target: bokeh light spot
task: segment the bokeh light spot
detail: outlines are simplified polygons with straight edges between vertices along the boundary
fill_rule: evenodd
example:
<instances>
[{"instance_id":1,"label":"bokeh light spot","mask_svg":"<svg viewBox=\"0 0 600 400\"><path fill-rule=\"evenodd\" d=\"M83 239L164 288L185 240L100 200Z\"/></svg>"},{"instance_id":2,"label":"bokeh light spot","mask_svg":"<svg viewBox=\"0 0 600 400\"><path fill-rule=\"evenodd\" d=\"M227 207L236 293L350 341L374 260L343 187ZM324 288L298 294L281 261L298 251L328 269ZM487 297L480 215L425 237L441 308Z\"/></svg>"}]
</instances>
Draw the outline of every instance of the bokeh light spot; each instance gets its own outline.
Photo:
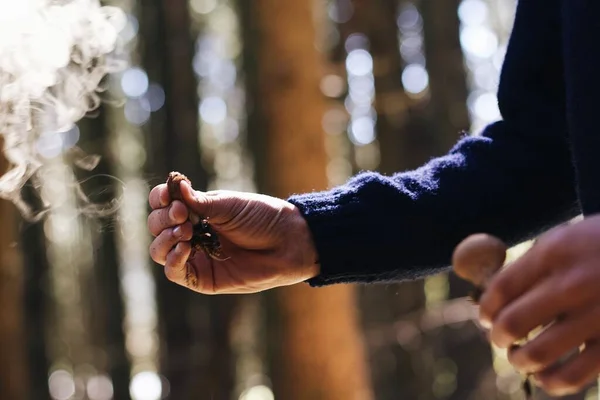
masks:
<instances>
[{"instance_id":1,"label":"bokeh light spot","mask_svg":"<svg viewBox=\"0 0 600 400\"><path fill-rule=\"evenodd\" d=\"M373 119L369 117L360 117L351 122L350 133L350 137L353 143L357 145L366 145L372 143L375 139L375 123Z\"/></svg>"},{"instance_id":2,"label":"bokeh light spot","mask_svg":"<svg viewBox=\"0 0 600 400\"><path fill-rule=\"evenodd\" d=\"M130 393L133 399L134 400L159 400L162 395L162 385L161 378L154 372L147 371L136 374L132 379L130 385Z\"/></svg>"},{"instance_id":3,"label":"bokeh light spot","mask_svg":"<svg viewBox=\"0 0 600 400\"><path fill-rule=\"evenodd\" d=\"M154 112L158 111L164 106L166 97L165 98L165 93L162 87L159 84L153 83L150 84L147 92L145 96L147 100L147 104L149 107L149 111ZM141 104L145 106L145 103Z\"/></svg>"},{"instance_id":4,"label":"bokeh light spot","mask_svg":"<svg viewBox=\"0 0 600 400\"><path fill-rule=\"evenodd\" d=\"M51 159L57 157L62 153L63 145L63 138L59 133L55 132L45 132L41 134L36 143L36 148L39 154L43 157L47 159Z\"/></svg>"},{"instance_id":5,"label":"bokeh light spot","mask_svg":"<svg viewBox=\"0 0 600 400\"><path fill-rule=\"evenodd\" d=\"M339 24L348 22L352 17L354 13L354 8L352 4L351 0L338 0L330 4L328 11L329 18L334 22Z\"/></svg>"},{"instance_id":6,"label":"bokeh light spot","mask_svg":"<svg viewBox=\"0 0 600 400\"><path fill-rule=\"evenodd\" d=\"M346 61L346 66L349 74L357 76L367 75L373 72L373 61L372 57L368 51L360 49L352 50L348 55Z\"/></svg>"},{"instance_id":7,"label":"bokeh light spot","mask_svg":"<svg viewBox=\"0 0 600 400\"><path fill-rule=\"evenodd\" d=\"M398 16L397 20L397 24L401 31L420 31L422 28L422 19L420 14L417 8L413 4L409 3L403 7Z\"/></svg>"},{"instance_id":8,"label":"bokeh light spot","mask_svg":"<svg viewBox=\"0 0 600 400\"><path fill-rule=\"evenodd\" d=\"M134 67L136 68L131 68L124 72L121 79L121 86L124 93L128 96L133 98L137 98L143 96L147 92L149 85L149 80L147 75L145 71L140 68Z\"/></svg>"},{"instance_id":9,"label":"bokeh light spot","mask_svg":"<svg viewBox=\"0 0 600 400\"><path fill-rule=\"evenodd\" d=\"M75 146L78 142L80 138L80 130L77 125L73 125L69 130L61 132L60 133L62 137L63 149L69 149Z\"/></svg>"},{"instance_id":10,"label":"bokeh light spot","mask_svg":"<svg viewBox=\"0 0 600 400\"><path fill-rule=\"evenodd\" d=\"M111 379L107 376L101 375L99 376L94 376L89 379L87 383L87 394L90 400L111 400L113 397L113 387Z\"/></svg>"},{"instance_id":11,"label":"bokeh light spot","mask_svg":"<svg viewBox=\"0 0 600 400\"><path fill-rule=\"evenodd\" d=\"M492 92L488 92L481 94L476 94L472 103L471 109L474 114L479 118L486 122L493 122L498 120L502 117L499 109L497 96Z\"/></svg>"},{"instance_id":12,"label":"bokeh light spot","mask_svg":"<svg viewBox=\"0 0 600 400\"><path fill-rule=\"evenodd\" d=\"M466 25L480 25L486 22L488 15L488 5L484 1L480 0L463 0L459 6L458 11L459 18L462 23Z\"/></svg>"},{"instance_id":13,"label":"bokeh light spot","mask_svg":"<svg viewBox=\"0 0 600 400\"><path fill-rule=\"evenodd\" d=\"M127 14L127 22L123 30L120 31L120 35L122 40L126 43L130 41L135 38L138 33L139 29L139 23L137 18L131 14Z\"/></svg>"},{"instance_id":14,"label":"bokeh light spot","mask_svg":"<svg viewBox=\"0 0 600 400\"><path fill-rule=\"evenodd\" d=\"M481 26L472 27L468 26L462 29L460 36L460 41L465 51L470 55L481 58L488 58L493 56L498 49L499 44L497 35L487 27Z\"/></svg>"},{"instance_id":15,"label":"bokeh light spot","mask_svg":"<svg viewBox=\"0 0 600 400\"><path fill-rule=\"evenodd\" d=\"M124 109L124 113L127 120L134 125L140 126L145 124L149 120L150 116L150 111L151 107L147 99L143 98L138 98L136 99L129 99L126 103Z\"/></svg>"},{"instance_id":16,"label":"bokeh light spot","mask_svg":"<svg viewBox=\"0 0 600 400\"><path fill-rule=\"evenodd\" d=\"M412 64L407 66L404 70L402 74L402 82L406 92L413 94L418 94L424 91L428 87L429 83L429 76L427 70L421 65L416 64Z\"/></svg>"},{"instance_id":17,"label":"bokeh light spot","mask_svg":"<svg viewBox=\"0 0 600 400\"><path fill-rule=\"evenodd\" d=\"M208 97L203 100L200 106L200 115L203 121L207 123L212 125L216 125L223 122L227 116L227 106L225 102L222 98L218 97Z\"/></svg>"},{"instance_id":18,"label":"bokeh light spot","mask_svg":"<svg viewBox=\"0 0 600 400\"><path fill-rule=\"evenodd\" d=\"M191 0L190 5L193 11L199 14L207 14L211 12L216 8L218 4L218 0Z\"/></svg>"},{"instance_id":19,"label":"bokeh light spot","mask_svg":"<svg viewBox=\"0 0 600 400\"><path fill-rule=\"evenodd\" d=\"M370 43L369 38L365 35L361 33L353 33L348 36L345 42L345 50L349 53L355 50L365 50L369 49Z\"/></svg>"},{"instance_id":20,"label":"bokeh light spot","mask_svg":"<svg viewBox=\"0 0 600 400\"><path fill-rule=\"evenodd\" d=\"M246 391L241 395L239 400L273 400L275 399L274 395L272 391L269 387L263 385L259 385L251 388Z\"/></svg>"},{"instance_id":21,"label":"bokeh light spot","mask_svg":"<svg viewBox=\"0 0 600 400\"><path fill-rule=\"evenodd\" d=\"M71 398L75 393L75 383L72 375L68 372L64 370L57 370L52 373L49 378L48 385L49 383L49 390L51 397L55 400L67 400Z\"/></svg>"},{"instance_id":22,"label":"bokeh light spot","mask_svg":"<svg viewBox=\"0 0 600 400\"><path fill-rule=\"evenodd\" d=\"M328 97L333 98L337 98L343 95L345 88L345 82L343 78L337 75L327 75L321 80L320 87L323 94Z\"/></svg>"}]
</instances>

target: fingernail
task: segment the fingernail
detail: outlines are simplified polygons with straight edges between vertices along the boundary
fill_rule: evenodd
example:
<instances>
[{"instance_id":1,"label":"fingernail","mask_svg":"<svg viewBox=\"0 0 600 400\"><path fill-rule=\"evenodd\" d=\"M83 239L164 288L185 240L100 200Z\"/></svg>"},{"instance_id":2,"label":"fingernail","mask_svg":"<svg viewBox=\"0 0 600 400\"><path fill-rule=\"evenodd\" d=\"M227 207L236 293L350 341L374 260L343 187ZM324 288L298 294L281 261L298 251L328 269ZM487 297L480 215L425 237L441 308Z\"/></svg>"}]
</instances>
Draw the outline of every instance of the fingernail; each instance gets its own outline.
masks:
<instances>
[{"instance_id":1,"label":"fingernail","mask_svg":"<svg viewBox=\"0 0 600 400\"><path fill-rule=\"evenodd\" d=\"M181 255L182 253L182 248L181 243L179 243L175 246L174 250L177 255Z\"/></svg>"},{"instance_id":2,"label":"fingernail","mask_svg":"<svg viewBox=\"0 0 600 400\"><path fill-rule=\"evenodd\" d=\"M174 228L173 233L175 237L181 237L182 235L181 231L181 227L180 226L176 226L178 227Z\"/></svg>"},{"instance_id":3,"label":"fingernail","mask_svg":"<svg viewBox=\"0 0 600 400\"><path fill-rule=\"evenodd\" d=\"M480 324L484 329L488 329L488 330L492 328L492 324L490 320L484 317L483 317L479 319Z\"/></svg>"},{"instance_id":4,"label":"fingernail","mask_svg":"<svg viewBox=\"0 0 600 400\"><path fill-rule=\"evenodd\" d=\"M168 206L171 200L169 194L167 190L165 190L165 191L159 198L160 204L163 208Z\"/></svg>"}]
</instances>

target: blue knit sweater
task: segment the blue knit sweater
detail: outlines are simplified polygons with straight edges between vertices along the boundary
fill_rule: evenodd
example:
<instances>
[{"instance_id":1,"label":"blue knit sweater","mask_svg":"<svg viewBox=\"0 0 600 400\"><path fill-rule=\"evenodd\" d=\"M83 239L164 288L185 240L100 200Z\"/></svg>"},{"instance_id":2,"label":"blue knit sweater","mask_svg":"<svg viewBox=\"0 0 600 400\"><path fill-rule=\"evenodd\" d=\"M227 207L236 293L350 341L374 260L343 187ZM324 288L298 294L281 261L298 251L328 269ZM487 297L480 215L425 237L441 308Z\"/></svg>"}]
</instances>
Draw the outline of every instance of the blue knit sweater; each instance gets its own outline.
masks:
<instances>
[{"instance_id":1,"label":"blue knit sweater","mask_svg":"<svg viewBox=\"0 0 600 400\"><path fill-rule=\"evenodd\" d=\"M498 236L510 244L515 244L582 213L588 215L600 212L600 129L596 120L600 107L600 36L600 0L520 0L512 35L501 75L498 97L503 120L490 125L479 135L462 139L447 155L433 160L419 169L387 177L373 172L364 172L352 178L344 185L328 191L291 196L289 201L298 206L307 221L313 236L321 266L321 275L308 282L314 286L353 282L385 282L419 278L447 269L454 247L469 234L484 232Z\"/></svg>"}]
</instances>

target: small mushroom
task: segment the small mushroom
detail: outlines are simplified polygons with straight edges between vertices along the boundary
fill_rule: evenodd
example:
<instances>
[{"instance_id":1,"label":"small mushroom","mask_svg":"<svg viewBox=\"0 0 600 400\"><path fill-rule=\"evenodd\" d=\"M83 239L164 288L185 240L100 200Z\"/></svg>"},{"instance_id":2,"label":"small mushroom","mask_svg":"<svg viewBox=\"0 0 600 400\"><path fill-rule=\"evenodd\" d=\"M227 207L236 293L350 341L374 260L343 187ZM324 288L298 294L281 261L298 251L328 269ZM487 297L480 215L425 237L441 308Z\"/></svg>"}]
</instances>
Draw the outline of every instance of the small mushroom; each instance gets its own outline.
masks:
<instances>
[{"instance_id":1,"label":"small mushroom","mask_svg":"<svg viewBox=\"0 0 600 400\"><path fill-rule=\"evenodd\" d=\"M452 262L455 273L463 279L470 282L478 288L485 289L487 283L503 266L506 259L507 246L499 239L493 236L486 234L475 234L467 238L456 247L453 256Z\"/></svg>"},{"instance_id":2,"label":"small mushroom","mask_svg":"<svg viewBox=\"0 0 600 400\"><path fill-rule=\"evenodd\" d=\"M497 272L501 270L505 263L508 247L504 242L493 236L486 234L476 234L468 237L455 248L452 259L453 270L458 276L474 285L474 291L469 295L474 302L478 302L490 281ZM533 395L533 387L528 376L525 376L522 386L526 399L531 399Z\"/></svg>"},{"instance_id":3,"label":"small mushroom","mask_svg":"<svg viewBox=\"0 0 600 400\"><path fill-rule=\"evenodd\" d=\"M218 261L224 261L228 258L223 258L221 246L217 233L211 227L207 218L198 215L189 209L189 219L193 226L193 235L191 241L193 252L200 251L204 252L210 257ZM171 172L168 177L167 182L167 186L171 200L175 200L184 201L180 189L181 182L185 181L192 187L191 181L184 175L178 172Z\"/></svg>"}]
</instances>

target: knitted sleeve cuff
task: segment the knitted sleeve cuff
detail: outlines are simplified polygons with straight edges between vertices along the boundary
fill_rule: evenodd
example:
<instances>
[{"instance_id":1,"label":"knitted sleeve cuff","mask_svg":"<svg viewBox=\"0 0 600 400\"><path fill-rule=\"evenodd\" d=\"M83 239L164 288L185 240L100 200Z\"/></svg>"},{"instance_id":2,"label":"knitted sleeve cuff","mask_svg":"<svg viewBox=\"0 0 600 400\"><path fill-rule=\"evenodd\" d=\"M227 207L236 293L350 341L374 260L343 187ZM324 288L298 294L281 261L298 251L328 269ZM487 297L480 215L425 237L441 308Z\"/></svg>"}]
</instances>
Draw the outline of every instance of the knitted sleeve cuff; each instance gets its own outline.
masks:
<instances>
[{"instance_id":1,"label":"knitted sleeve cuff","mask_svg":"<svg viewBox=\"0 0 600 400\"><path fill-rule=\"evenodd\" d=\"M327 191L295 195L287 200L297 207L307 222L315 245L321 270L320 275L308 281L311 286L316 287L340 283L386 281L387 272L378 268L370 268L371 260L369 256L370 251L377 249L380 244L393 236L382 232L381 221L375 221L369 207L374 206L372 202L365 201L364 196L365 191L378 191L377 187L381 186L381 175L370 172L360 174L352 179L345 186ZM396 277L398 271L389 271L389 281Z\"/></svg>"}]
</instances>

